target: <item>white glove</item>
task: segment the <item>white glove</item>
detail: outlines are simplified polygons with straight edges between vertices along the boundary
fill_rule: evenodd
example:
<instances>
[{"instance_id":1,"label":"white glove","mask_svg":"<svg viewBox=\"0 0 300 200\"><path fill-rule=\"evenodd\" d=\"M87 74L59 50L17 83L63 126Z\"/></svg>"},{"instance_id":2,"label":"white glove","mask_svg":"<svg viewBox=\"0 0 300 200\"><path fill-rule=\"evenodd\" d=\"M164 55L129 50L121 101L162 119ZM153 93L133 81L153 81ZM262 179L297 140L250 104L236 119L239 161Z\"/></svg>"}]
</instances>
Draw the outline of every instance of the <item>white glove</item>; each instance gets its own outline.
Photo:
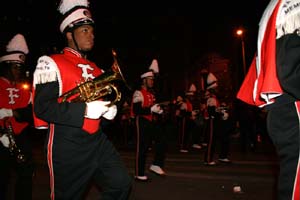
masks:
<instances>
[{"instance_id":1,"label":"white glove","mask_svg":"<svg viewBox=\"0 0 300 200\"><path fill-rule=\"evenodd\" d=\"M191 116L196 116L199 112L200 111L193 110L191 114L193 115Z\"/></svg>"},{"instance_id":2,"label":"white glove","mask_svg":"<svg viewBox=\"0 0 300 200\"><path fill-rule=\"evenodd\" d=\"M110 120L114 119L117 113L117 106L115 105L113 105L109 107L107 112L105 112L102 116L107 119Z\"/></svg>"},{"instance_id":3,"label":"white glove","mask_svg":"<svg viewBox=\"0 0 300 200\"><path fill-rule=\"evenodd\" d=\"M109 101L102 101L96 100L98 101L87 102L86 105L86 112L85 117L91 119L99 119L103 114L107 112L109 108L106 106L111 102Z\"/></svg>"},{"instance_id":4,"label":"white glove","mask_svg":"<svg viewBox=\"0 0 300 200\"><path fill-rule=\"evenodd\" d=\"M191 119L194 120L198 117L197 116L198 112L194 110L193 110L191 114Z\"/></svg>"},{"instance_id":5,"label":"white glove","mask_svg":"<svg viewBox=\"0 0 300 200\"><path fill-rule=\"evenodd\" d=\"M229 114L225 111L221 112L223 113L222 120L227 120L229 118Z\"/></svg>"},{"instance_id":6,"label":"white glove","mask_svg":"<svg viewBox=\"0 0 300 200\"><path fill-rule=\"evenodd\" d=\"M212 97L208 99L207 102L207 106L217 106L217 100L214 98Z\"/></svg>"},{"instance_id":7,"label":"white glove","mask_svg":"<svg viewBox=\"0 0 300 200\"><path fill-rule=\"evenodd\" d=\"M180 110L185 110L186 112L187 108L187 104L186 103L182 103L180 106Z\"/></svg>"},{"instance_id":8,"label":"white glove","mask_svg":"<svg viewBox=\"0 0 300 200\"><path fill-rule=\"evenodd\" d=\"M163 111L160 106L159 104L154 104L151 108L151 112L157 113L158 114L162 114L163 112Z\"/></svg>"},{"instance_id":9,"label":"white glove","mask_svg":"<svg viewBox=\"0 0 300 200\"><path fill-rule=\"evenodd\" d=\"M10 142L8 136L5 134L1 136L0 139L0 140L4 147L8 148L10 144Z\"/></svg>"},{"instance_id":10,"label":"white glove","mask_svg":"<svg viewBox=\"0 0 300 200\"><path fill-rule=\"evenodd\" d=\"M6 117L12 117L13 116L13 112L12 109L9 109L4 108L0 109L0 119L2 119Z\"/></svg>"}]
</instances>

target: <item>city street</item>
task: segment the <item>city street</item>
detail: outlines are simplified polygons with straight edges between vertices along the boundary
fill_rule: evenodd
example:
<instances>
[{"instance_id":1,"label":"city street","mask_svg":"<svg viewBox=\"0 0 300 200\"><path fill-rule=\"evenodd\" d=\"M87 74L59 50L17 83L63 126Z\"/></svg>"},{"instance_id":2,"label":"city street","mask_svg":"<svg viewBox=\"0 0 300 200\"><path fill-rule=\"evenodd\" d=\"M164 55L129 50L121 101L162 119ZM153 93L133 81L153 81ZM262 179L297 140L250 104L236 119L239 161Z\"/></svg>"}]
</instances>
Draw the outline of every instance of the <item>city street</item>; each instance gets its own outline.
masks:
<instances>
[{"instance_id":1,"label":"city street","mask_svg":"<svg viewBox=\"0 0 300 200\"><path fill-rule=\"evenodd\" d=\"M132 191L130 196L130 200L161 200L165 199L180 200L195 200L193 199L209 200L275 200L276 180L278 170L278 166L274 148L270 142L258 143L255 152L240 153L239 148L239 143L238 138L232 138L231 153L230 159L234 161L230 164L219 163L215 166L205 166L203 163L204 149L196 150L191 149L188 153L180 153L176 147L176 141L169 142L169 145L165 169L168 175L163 178L150 173L146 174L151 178L151 181L146 183L140 182L134 182ZM35 157L38 164L34 178L33 200L45 200L49 199L49 184L47 167L43 153L42 144L45 135L40 134L37 140L37 144L35 150ZM134 174L134 145L120 145L116 144L119 151L131 174ZM101 189L93 185L87 193L86 200L97 200L101 195ZM240 185L241 192L234 192L233 188ZM149 150L148 167L151 161L152 155ZM218 158L216 154L215 158Z\"/></svg>"}]
</instances>

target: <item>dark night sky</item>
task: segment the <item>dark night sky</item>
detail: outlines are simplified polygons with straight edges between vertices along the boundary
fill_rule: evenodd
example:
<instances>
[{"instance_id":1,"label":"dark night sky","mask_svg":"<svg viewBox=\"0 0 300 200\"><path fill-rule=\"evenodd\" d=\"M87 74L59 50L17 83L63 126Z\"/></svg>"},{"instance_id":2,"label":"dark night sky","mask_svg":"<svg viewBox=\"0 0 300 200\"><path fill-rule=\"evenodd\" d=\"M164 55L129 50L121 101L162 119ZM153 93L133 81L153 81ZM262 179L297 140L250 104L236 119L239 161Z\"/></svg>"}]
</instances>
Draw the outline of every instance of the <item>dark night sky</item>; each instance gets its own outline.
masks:
<instances>
[{"instance_id":1,"label":"dark night sky","mask_svg":"<svg viewBox=\"0 0 300 200\"><path fill-rule=\"evenodd\" d=\"M223 2L219 0L215 2L209 1L202 4L202 0L194 4L184 1L165 3L151 1L138 3L134 2L119 3L115 1L108 1L90 0L90 5L97 24L97 29L98 39L101 44L108 47L114 46L123 47L166 47L185 46L207 50L213 50L227 52L226 48L234 39L234 30L241 25L247 29L246 39L251 40L256 37L259 19L268 1L266 0L252 0L236 2L232 0ZM1 6L0 22L3 22L17 29L22 29L28 33L28 37L32 40L47 44L56 41L57 28L57 17L55 0L8 0L8 7ZM14 21L22 22L15 26ZM6 31L5 27L1 26L2 31Z\"/></svg>"},{"instance_id":2,"label":"dark night sky","mask_svg":"<svg viewBox=\"0 0 300 200\"><path fill-rule=\"evenodd\" d=\"M96 22L96 52L101 55L95 56L99 62L106 63L107 55L111 47L115 48L119 56L129 71L139 71L137 64L142 63L146 55L155 55L161 60L160 69L162 73L176 72L180 74L193 63L195 59L204 53L215 52L226 58L231 59L240 51L237 44L239 40L235 35L235 30L239 27L246 28L245 47L248 65L255 52L258 23L264 9L269 1L265 0L225 1L200 1L193 3L187 1L159 2L153 1L125 2L90 0L90 4L93 16ZM61 41L57 23L58 17L55 0L8 0L7 7L1 6L0 18L2 43L15 32L22 32L26 37L33 55L38 56L50 46L61 46Z\"/></svg>"}]
</instances>

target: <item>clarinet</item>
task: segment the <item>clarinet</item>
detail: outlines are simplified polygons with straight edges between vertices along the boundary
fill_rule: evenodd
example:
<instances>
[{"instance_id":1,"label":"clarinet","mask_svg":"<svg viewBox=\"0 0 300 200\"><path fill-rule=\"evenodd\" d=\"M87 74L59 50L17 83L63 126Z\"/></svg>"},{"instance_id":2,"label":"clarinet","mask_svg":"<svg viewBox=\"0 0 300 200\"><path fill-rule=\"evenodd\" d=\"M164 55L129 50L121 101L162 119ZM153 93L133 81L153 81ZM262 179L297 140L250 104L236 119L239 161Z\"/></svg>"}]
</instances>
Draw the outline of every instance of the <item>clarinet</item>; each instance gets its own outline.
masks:
<instances>
[{"instance_id":1,"label":"clarinet","mask_svg":"<svg viewBox=\"0 0 300 200\"><path fill-rule=\"evenodd\" d=\"M24 163L26 160L26 156L22 153L21 149L17 146L15 139L14 132L11 123L8 123L8 124L4 130L4 133L7 134L8 138L10 143L8 148L11 155L15 156L16 161L19 163Z\"/></svg>"}]
</instances>

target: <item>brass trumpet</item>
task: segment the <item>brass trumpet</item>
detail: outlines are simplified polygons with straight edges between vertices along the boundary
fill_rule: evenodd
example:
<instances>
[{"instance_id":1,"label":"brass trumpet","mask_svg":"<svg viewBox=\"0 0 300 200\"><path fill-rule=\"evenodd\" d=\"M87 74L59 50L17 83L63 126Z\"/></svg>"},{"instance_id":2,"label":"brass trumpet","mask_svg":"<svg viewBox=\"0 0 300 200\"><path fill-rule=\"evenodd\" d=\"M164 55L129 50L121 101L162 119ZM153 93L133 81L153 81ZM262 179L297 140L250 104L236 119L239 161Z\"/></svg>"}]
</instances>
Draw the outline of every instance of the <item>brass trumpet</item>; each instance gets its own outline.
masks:
<instances>
[{"instance_id":1,"label":"brass trumpet","mask_svg":"<svg viewBox=\"0 0 300 200\"><path fill-rule=\"evenodd\" d=\"M92 80L89 80L79 84L76 87L62 95L61 98L62 102L90 102L104 97L108 97L115 96L111 101L110 106L121 100L121 93L118 89L119 83L122 82L128 87L127 83L123 76L118 63L116 53L113 49L112 51L113 59L113 63L110 71L104 73Z\"/></svg>"}]
</instances>

